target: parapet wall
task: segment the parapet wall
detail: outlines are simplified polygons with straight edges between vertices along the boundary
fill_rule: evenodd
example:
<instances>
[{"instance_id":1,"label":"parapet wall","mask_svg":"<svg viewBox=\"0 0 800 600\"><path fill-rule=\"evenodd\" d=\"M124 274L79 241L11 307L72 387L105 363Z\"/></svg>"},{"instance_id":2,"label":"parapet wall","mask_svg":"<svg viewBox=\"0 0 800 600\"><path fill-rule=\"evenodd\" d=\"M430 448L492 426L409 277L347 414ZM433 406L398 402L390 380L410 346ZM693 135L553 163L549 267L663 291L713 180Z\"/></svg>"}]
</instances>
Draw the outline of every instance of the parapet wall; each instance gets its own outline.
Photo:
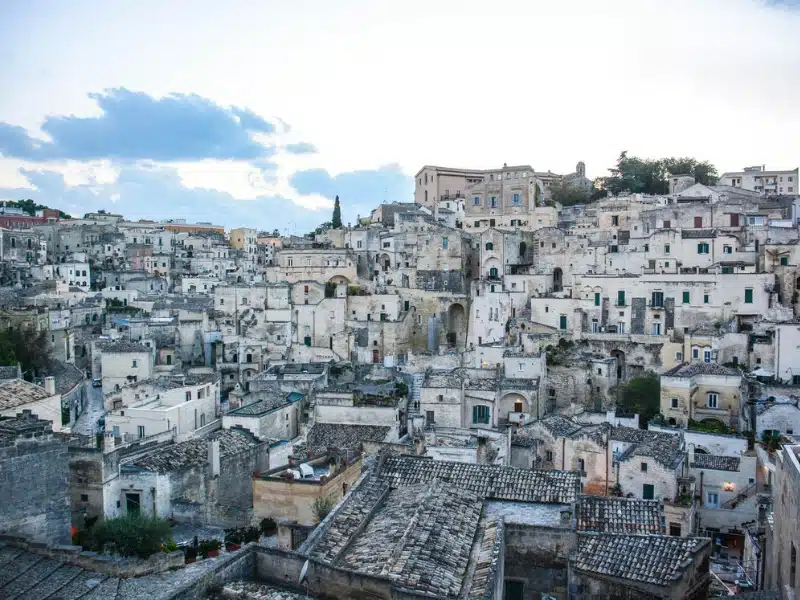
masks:
<instances>
[{"instance_id":1,"label":"parapet wall","mask_svg":"<svg viewBox=\"0 0 800 600\"><path fill-rule=\"evenodd\" d=\"M29 541L22 537L10 535L0 535L0 540L11 546L23 549L36 554L42 555L60 562L113 577L130 578L152 574L183 566L185 561L183 552L179 551L168 553L155 553L147 559L113 557L92 552L83 551L80 546L64 545L53 545Z\"/></svg>"}]
</instances>

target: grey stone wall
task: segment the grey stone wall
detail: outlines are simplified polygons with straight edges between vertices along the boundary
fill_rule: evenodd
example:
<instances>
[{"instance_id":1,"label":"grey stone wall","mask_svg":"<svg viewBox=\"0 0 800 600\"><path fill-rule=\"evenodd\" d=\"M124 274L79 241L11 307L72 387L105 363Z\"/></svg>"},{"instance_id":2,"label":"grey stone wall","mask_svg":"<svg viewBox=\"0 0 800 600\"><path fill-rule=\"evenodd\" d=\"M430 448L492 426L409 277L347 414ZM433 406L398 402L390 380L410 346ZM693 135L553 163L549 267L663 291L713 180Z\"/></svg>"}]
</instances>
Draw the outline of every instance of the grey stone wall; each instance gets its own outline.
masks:
<instances>
[{"instance_id":1,"label":"grey stone wall","mask_svg":"<svg viewBox=\"0 0 800 600\"><path fill-rule=\"evenodd\" d=\"M41 541L60 544L69 543L71 517L69 483L69 456L66 442L48 435L24 440L17 440L16 444L0 448L0 519L0 532L19 535Z\"/></svg>"},{"instance_id":2,"label":"grey stone wall","mask_svg":"<svg viewBox=\"0 0 800 600\"><path fill-rule=\"evenodd\" d=\"M523 586L523 596L525 600L540 600L542 594L548 594L563 598L567 598L568 570L568 553L576 547L577 539L575 532L570 529L526 526L521 524L506 523L504 529L505 546L504 577L505 581L521 582Z\"/></svg>"},{"instance_id":3,"label":"grey stone wall","mask_svg":"<svg viewBox=\"0 0 800 600\"><path fill-rule=\"evenodd\" d=\"M645 323L647 303L647 298L632 298L631 305L631 334L645 334Z\"/></svg>"}]
</instances>

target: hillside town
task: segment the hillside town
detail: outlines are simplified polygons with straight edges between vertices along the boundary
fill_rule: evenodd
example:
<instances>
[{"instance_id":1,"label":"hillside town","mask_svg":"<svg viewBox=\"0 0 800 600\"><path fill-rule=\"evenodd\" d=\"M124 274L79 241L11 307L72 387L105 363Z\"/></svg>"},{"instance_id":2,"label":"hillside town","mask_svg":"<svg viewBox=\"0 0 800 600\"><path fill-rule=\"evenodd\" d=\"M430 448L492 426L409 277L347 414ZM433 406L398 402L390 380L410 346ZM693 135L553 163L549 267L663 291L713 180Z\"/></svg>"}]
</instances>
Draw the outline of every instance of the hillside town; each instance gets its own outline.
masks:
<instances>
[{"instance_id":1,"label":"hillside town","mask_svg":"<svg viewBox=\"0 0 800 600\"><path fill-rule=\"evenodd\" d=\"M107 210L72 218L54 206L35 208L8 201L0 210L0 595L21 600L98 599L132 600L356 598L528 600L610 598L794 598L800 586L800 219L799 170L746 167L702 182L696 173L669 173L663 193L606 190L595 197L583 162L564 175L519 164L479 170L424 165L414 176L414 196L404 203L379 204L353 222L343 222L338 195L331 221L307 236L175 219L137 221ZM123 541L136 523L168 527L152 548L131 550ZM584 203L561 202L568 189L581 191Z\"/></svg>"}]
</instances>

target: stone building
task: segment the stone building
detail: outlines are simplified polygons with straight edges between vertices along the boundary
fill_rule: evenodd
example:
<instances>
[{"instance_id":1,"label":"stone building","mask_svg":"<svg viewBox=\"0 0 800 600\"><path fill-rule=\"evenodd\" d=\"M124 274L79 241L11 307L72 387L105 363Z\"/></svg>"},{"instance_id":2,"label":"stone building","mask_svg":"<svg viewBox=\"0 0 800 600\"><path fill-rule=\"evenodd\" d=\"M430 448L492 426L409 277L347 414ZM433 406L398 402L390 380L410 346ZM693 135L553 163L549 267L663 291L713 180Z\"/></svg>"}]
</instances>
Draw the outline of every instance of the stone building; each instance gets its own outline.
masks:
<instances>
[{"instance_id":1,"label":"stone building","mask_svg":"<svg viewBox=\"0 0 800 600\"><path fill-rule=\"evenodd\" d=\"M774 494L773 516L767 526L766 541L766 589L777 589L783 599L794 597L800 590L800 576L797 565L800 542L800 445L785 445L777 455L776 481Z\"/></svg>"},{"instance_id":2,"label":"stone building","mask_svg":"<svg viewBox=\"0 0 800 600\"><path fill-rule=\"evenodd\" d=\"M661 413L669 424L684 427L691 421L714 421L737 430L742 430L744 423L743 409L747 400L747 391L740 371L713 363L701 363L681 364L661 375Z\"/></svg>"},{"instance_id":3,"label":"stone building","mask_svg":"<svg viewBox=\"0 0 800 600\"><path fill-rule=\"evenodd\" d=\"M33 541L66 544L70 539L70 507L68 477L69 465L67 443L54 436L50 422L40 419L28 409L11 418L0 418L0 487L0 496L3 500L0 512L0 532L22 536Z\"/></svg>"}]
</instances>

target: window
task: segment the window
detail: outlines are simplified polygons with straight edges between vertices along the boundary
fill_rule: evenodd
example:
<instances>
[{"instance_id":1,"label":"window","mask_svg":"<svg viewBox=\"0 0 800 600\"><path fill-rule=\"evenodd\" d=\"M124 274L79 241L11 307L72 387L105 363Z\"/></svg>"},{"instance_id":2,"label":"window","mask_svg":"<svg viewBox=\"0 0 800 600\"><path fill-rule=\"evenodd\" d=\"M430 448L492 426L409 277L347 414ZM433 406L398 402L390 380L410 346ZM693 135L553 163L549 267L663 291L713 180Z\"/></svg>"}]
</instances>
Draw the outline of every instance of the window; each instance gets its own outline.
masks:
<instances>
[{"instance_id":1,"label":"window","mask_svg":"<svg viewBox=\"0 0 800 600\"><path fill-rule=\"evenodd\" d=\"M443 249L447 249L448 247L448 238L446 237L442 237L442 247Z\"/></svg>"},{"instance_id":2,"label":"window","mask_svg":"<svg viewBox=\"0 0 800 600\"><path fill-rule=\"evenodd\" d=\"M644 252L649 252L649 244L644 244Z\"/></svg>"},{"instance_id":3,"label":"window","mask_svg":"<svg viewBox=\"0 0 800 600\"><path fill-rule=\"evenodd\" d=\"M788 256L784 256L780 257L780 265L782 266L786 266L789 264L788 260Z\"/></svg>"},{"instance_id":4,"label":"window","mask_svg":"<svg viewBox=\"0 0 800 600\"><path fill-rule=\"evenodd\" d=\"M473 423L478 424L490 424L490 410L488 406L473 406Z\"/></svg>"},{"instance_id":5,"label":"window","mask_svg":"<svg viewBox=\"0 0 800 600\"><path fill-rule=\"evenodd\" d=\"M480 197L478 196L474 196L473 199L473 205L475 206L479 206L480 204Z\"/></svg>"},{"instance_id":6,"label":"window","mask_svg":"<svg viewBox=\"0 0 800 600\"><path fill-rule=\"evenodd\" d=\"M592 333L598 333L599 331L599 323L597 319L592 319Z\"/></svg>"},{"instance_id":7,"label":"window","mask_svg":"<svg viewBox=\"0 0 800 600\"><path fill-rule=\"evenodd\" d=\"M138 366L138 361L135 359L133 359L132 362L132 368L137 368Z\"/></svg>"},{"instance_id":8,"label":"window","mask_svg":"<svg viewBox=\"0 0 800 600\"><path fill-rule=\"evenodd\" d=\"M519 205L521 202L520 194L519 193L516 193L512 194L512 204L517 205Z\"/></svg>"},{"instance_id":9,"label":"window","mask_svg":"<svg viewBox=\"0 0 800 600\"><path fill-rule=\"evenodd\" d=\"M81 501L84 502L88 502L88 495L86 494L81 494L80 497Z\"/></svg>"},{"instance_id":10,"label":"window","mask_svg":"<svg viewBox=\"0 0 800 600\"><path fill-rule=\"evenodd\" d=\"M749 216L748 215L747 220L748 225L755 225L757 226L764 225L764 217L762 216Z\"/></svg>"},{"instance_id":11,"label":"window","mask_svg":"<svg viewBox=\"0 0 800 600\"><path fill-rule=\"evenodd\" d=\"M577 468L578 472L582 474L582 475L585 474L585 463L584 459L580 458L578 459L577 460Z\"/></svg>"},{"instance_id":12,"label":"window","mask_svg":"<svg viewBox=\"0 0 800 600\"><path fill-rule=\"evenodd\" d=\"M719 496L717 492L712 492L707 492L706 503L706 508L718 508L719 504Z\"/></svg>"},{"instance_id":13,"label":"window","mask_svg":"<svg viewBox=\"0 0 800 600\"><path fill-rule=\"evenodd\" d=\"M732 254L732 247L728 245L724 245L723 248L723 254Z\"/></svg>"},{"instance_id":14,"label":"window","mask_svg":"<svg viewBox=\"0 0 800 600\"><path fill-rule=\"evenodd\" d=\"M545 454L547 463L548 462L552 462L553 458L553 453L551 452L553 451L547 450Z\"/></svg>"},{"instance_id":15,"label":"window","mask_svg":"<svg viewBox=\"0 0 800 600\"><path fill-rule=\"evenodd\" d=\"M642 472L646 473L648 470L648 464L645 462L641 462L640 468L641 472Z\"/></svg>"},{"instance_id":16,"label":"window","mask_svg":"<svg viewBox=\"0 0 800 600\"><path fill-rule=\"evenodd\" d=\"M704 242L702 242L697 244L697 253L700 254L709 254L709 244Z\"/></svg>"},{"instance_id":17,"label":"window","mask_svg":"<svg viewBox=\"0 0 800 600\"><path fill-rule=\"evenodd\" d=\"M497 204L497 200L496 196L491 196L489 199L489 206L492 208L496 208Z\"/></svg>"},{"instance_id":18,"label":"window","mask_svg":"<svg viewBox=\"0 0 800 600\"><path fill-rule=\"evenodd\" d=\"M656 336L661 335L661 324L660 322L656 322L652 324L652 335Z\"/></svg>"},{"instance_id":19,"label":"window","mask_svg":"<svg viewBox=\"0 0 800 600\"><path fill-rule=\"evenodd\" d=\"M675 360L678 361L682 361L683 359L683 354L681 351L677 351L675 354Z\"/></svg>"},{"instance_id":20,"label":"window","mask_svg":"<svg viewBox=\"0 0 800 600\"><path fill-rule=\"evenodd\" d=\"M650 500L654 499L654 484L643 484L642 491L642 496L644 500Z\"/></svg>"},{"instance_id":21,"label":"window","mask_svg":"<svg viewBox=\"0 0 800 600\"><path fill-rule=\"evenodd\" d=\"M562 330L566 330L567 328L567 316L565 315L560 315L559 319L560 329Z\"/></svg>"},{"instance_id":22,"label":"window","mask_svg":"<svg viewBox=\"0 0 800 600\"><path fill-rule=\"evenodd\" d=\"M709 304L710 300L710 296L708 293L704 293L703 299L703 303L705 304Z\"/></svg>"},{"instance_id":23,"label":"window","mask_svg":"<svg viewBox=\"0 0 800 600\"><path fill-rule=\"evenodd\" d=\"M384 241L386 242L383 242L383 248L389 248L391 245L392 244L388 241Z\"/></svg>"},{"instance_id":24,"label":"window","mask_svg":"<svg viewBox=\"0 0 800 600\"><path fill-rule=\"evenodd\" d=\"M625 306L625 291L618 291L617 304L617 306Z\"/></svg>"},{"instance_id":25,"label":"window","mask_svg":"<svg viewBox=\"0 0 800 600\"><path fill-rule=\"evenodd\" d=\"M699 359L699 348L700 347L694 346L692 348L692 359L695 360Z\"/></svg>"},{"instance_id":26,"label":"window","mask_svg":"<svg viewBox=\"0 0 800 600\"><path fill-rule=\"evenodd\" d=\"M712 357L712 353L711 349L706 348L703 352L703 361L706 363L711 363Z\"/></svg>"},{"instance_id":27,"label":"window","mask_svg":"<svg viewBox=\"0 0 800 600\"><path fill-rule=\"evenodd\" d=\"M200 423L201 427L205 426L206 423L206 419L205 414L201 414L200 417Z\"/></svg>"},{"instance_id":28,"label":"window","mask_svg":"<svg viewBox=\"0 0 800 600\"><path fill-rule=\"evenodd\" d=\"M474 220L474 227L479 227L480 225L480 221L476 220L475 222Z\"/></svg>"},{"instance_id":29,"label":"window","mask_svg":"<svg viewBox=\"0 0 800 600\"><path fill-rule=\"evenodd\" d=\"M702 228L703 224L702 223L702 216L697 216L695 217L694 218L694 228Z\"/></svg>"},{"instance_id":30,"label":"window","mask_svg":"<svg viewBox=\"0 0 800 600\"><path fill-rule=\"evenodd\" d=\"M659 291L653 291L651 298L651 305L654 307L663 307L664 303L664 297L663 292Z\"/></svg>"},{"instance_id":31,"label":"window","mask_svg":"<svg viewBox=\"0 0 800 600\"><path fill-rule=\"evenodd\" d=\"M138 438L142 440L145 436L145 427L140 425L141 426L137 426L137 430Z\"/></svg>"},{"instance_id":32,"label":"window","mask_svg":"<svg viewBox=\"0 0 800 600\"><path fill-rule=\"evenodd\" d=\"M685 304L690 304L690 291L686 290L685 289L682 293L682 303Z\"/></svg>"},{"instance_id":33,"label":"window","mask_svg":"<svg viewBox=\"0 0 800 600\"><path fill-rule=\"evenodd\" d=\"M520 371L520 372L524 371L524 363L520 362L519 364L518 362L518 371ZM516 412L520 412L522 411L518 411Z\"/></svg>"},{"instance_id":34,"label":"window","mask_svg":"<svg viewBox=\"0 0 800 600\"><path fill-rule=\"evenodd\" d=\"M612 226L618 226L619 224L619 217L615 215L613 216L612 217Z\"/></svg>"},{"instance_id":35,"label":"window","mask_svg":"<svg viewBox=\"0 0 800 600\"><path fill-rule=\"evenodd\" d=\"M665 255L669 255L671 250L671 248L670 244L665 244L664 249L664 251Z\"/></svg>"},{"instance_id":36,"label":"window","mask_svg":"<svg viewBox=\"0 0 800 600\"><path fill-rule=\"evenodd\" d=\"M186 391L185 394L185 401L191 401L192 399L192 392L190 391Z\"/></svg>"},{"instance_id":37,"label":"window","mask_svg":"<svg viewBox=\"0 0 800 600\"><path fill-rule=\"evenodd\" d=\"M680 523L669 522L669 535L673 537L681 537L682 530Z\"/></svg>"},{"instance_id":38,"label":"window","mask_svg":"<svg viewBox=\"0 0 800 600\"><path fill-rule=\"evenodd\" d=\"M718 408L718 394L715 392L707 392L707 404L708 408Z\"/></svg>"},{"instance_id":39,"label":"window","mask_svg":"<svg viewBox=\"0 0 800 600\"><path fill-rule=\"evenodd\" d=\"M745 291L745 297L744 302L747 304L752 304L753 302L753 288L746 288Z\"/></svg>"},{"instance_id":40,"label":"window","mask_svg":"<svg viewBox=\"0 0 800 600\"><path fill-rule=\"evenodd\" d=\"M679 406L679 399L677 398L672 398L671 401L671 408L673 409L677 409Z\"/></svg>"},{"instance_id":41,"label":"window","mask_svg":"<svg viewBox=\"0 0 800 600\"><path fill-rule=\"evenodd\" d=\"M594 305L596 306L600 306L601 304L601 294L597 292L595 293L594 294Z\"/></svg>"},{"instance_id":42,"label":"window","mask_svg":"<svg viewBox=\"0 0 800 600\"><path fill-rule=\"evenodd\" d=\"M434 411L430 410L426 411L426 423L428 424L432 424L435 422L434 419Z\"/></svg>"},{"instance_id":43,"label":"window","mask_svg":"<svg viewBox=\"0 0 800 600\"><path fill-rule=\"evenodd\" d=\"M493 243L491 242L487 242L485 245L485 249L488 250L493 250Z\"/></svg>"}]
</instances>

